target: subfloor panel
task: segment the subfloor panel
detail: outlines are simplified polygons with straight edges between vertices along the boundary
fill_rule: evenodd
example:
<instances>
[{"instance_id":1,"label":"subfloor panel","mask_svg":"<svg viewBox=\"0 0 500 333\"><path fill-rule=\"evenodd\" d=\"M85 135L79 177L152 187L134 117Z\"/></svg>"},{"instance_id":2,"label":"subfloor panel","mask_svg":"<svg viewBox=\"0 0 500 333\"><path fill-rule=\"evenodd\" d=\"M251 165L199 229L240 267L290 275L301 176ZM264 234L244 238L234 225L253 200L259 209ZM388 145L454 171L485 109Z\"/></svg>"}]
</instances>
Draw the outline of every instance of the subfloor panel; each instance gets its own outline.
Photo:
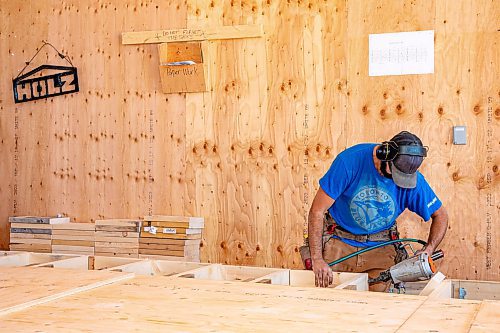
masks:
<instances>
[{"instance_id":1,"label":"subfloor panel","mask_svg":"<svg viewBox=\"0 0 500 333\"><path fill-rule=\"evenodd\" d=\"M427 332L431 328L433 332L469 332L477 316L481 320L480 327L498 327L491 315L480 315L481 301L448 300L432 300L427 297L355 291L254 284L229 281L210 281L158 276L138 276L128 280L72 295L0 317L0 332L32 332L36 331L53 332L205 332ZM490 306L484 310L492 311Z\"/></svg>"},{"instance_id":2,"label":"subfloor panel","mask_svg":"<svg viewBox=\"0 0 500 333\"><path fill-rule=\"evenodd\" d=\"M0 267L0 315L22 309L59 298L133 277L135 274L106 271L79 271L72 269L51 268L39 267ZM1 329L0 332L10 332ZM2 319L0 316L0 323Z\"/></svg>"}]
</instances>

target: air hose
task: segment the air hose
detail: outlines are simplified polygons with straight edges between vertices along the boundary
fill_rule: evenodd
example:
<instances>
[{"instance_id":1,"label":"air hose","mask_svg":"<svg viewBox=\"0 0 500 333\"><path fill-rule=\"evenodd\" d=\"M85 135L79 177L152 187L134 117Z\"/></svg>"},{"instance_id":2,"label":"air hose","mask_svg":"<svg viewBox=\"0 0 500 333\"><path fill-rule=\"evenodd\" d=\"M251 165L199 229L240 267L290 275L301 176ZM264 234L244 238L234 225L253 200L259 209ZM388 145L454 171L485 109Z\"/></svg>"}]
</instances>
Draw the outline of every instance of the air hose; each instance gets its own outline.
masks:
<instances>
[{"instance_id":1,"label":"air hose","mask_svg":"<svg viewBox=\"0 0 500 333\"><path fill-rule=\"evenodd\" d=\"M403 238L401 239L391 240L372 246L362 249L345 256L338 259L329 263L328 266L333 266L339 263L349 259L360 254L382 247L396 243L403 242L415 242L424 245L428 244L424 241L418 239L410 238Z\"/></svg>"}]
</instances>

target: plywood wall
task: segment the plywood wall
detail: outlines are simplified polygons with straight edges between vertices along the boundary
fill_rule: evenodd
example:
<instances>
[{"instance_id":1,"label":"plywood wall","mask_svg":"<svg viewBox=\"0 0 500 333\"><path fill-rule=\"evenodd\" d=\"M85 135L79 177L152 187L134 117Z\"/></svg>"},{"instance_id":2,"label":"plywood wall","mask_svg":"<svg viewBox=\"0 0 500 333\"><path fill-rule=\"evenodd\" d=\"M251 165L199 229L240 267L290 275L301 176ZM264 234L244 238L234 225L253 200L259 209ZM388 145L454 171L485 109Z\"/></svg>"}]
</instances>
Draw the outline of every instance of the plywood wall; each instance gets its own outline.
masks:
<instances>
[{"instance_id":1,"label":"plywood wall","mask_svg":"<svg viewBox=\"0 0 500 333\"><path fill-rule=\"evenodd\" d=\"M206 222L202 252L203 261L279 267L301 267L297 247L301 245L306 215L321 176L339 151L357 142L379 142L406 128L418 134L431 149L422 169L450 212L450 227L443 246L447 256L440 269L454 278L499 280L499 268L498 121L500 117L498 2L492 0L462 1L263 1L259 0L167 1L0 1L0 114L0 194L0 231L2 248L8 246L7 216L17 214L66 214L81 222L107 217L139 217L150 213L205 216ZM190 94L161 94L156 45L122 46L120 32L191 27L198 28L240 24L262 24L266 33L263 38L206 42L205 48L211 79L210 92ZM12 98L11 81L44 38L70 55L79 70L82 92L44 101L14 105ZM368 33L435 30L435 74L368 78ZM425 238L429 227L409 213L399 219L406 235ZM451 128L455 125L467 125L468 145L452 145ZM58 61L50 49L43 50L41 61Z\"/></svg>"}]
</instances>

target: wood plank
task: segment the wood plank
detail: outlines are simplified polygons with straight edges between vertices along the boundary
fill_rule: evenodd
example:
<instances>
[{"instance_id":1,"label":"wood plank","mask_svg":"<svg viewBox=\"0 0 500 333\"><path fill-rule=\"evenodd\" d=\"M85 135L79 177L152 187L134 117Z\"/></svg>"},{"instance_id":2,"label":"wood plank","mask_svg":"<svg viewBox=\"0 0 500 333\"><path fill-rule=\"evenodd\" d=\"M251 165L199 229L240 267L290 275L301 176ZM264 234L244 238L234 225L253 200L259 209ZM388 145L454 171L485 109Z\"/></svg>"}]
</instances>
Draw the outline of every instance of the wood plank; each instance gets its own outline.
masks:
<instances>
[{"instance_id":1,"label":"wood plank","mask_svg":"<svg viewBox=\"0 0 500 333\"><path fill-rule=\"evenodd\" d=\"M200 263L200 259L189 258L181 257L169 256L157 255L143 254L139 254L139 258L144 259L151 259L168 261L185 262L196 263Z\"/></svg>"},{"instance_id":2,"label":"wood plank","mask_svg":"<svg viewBox=\"0 0 500 333\"><path fill-rule=\"evenodd\" d=\"M95 231L93 230L85 230L65 229L53 230L55 229L52 230L52 235L55 236L61 235L76 236L95 236Z\"/></svg>"},{"instance_id":3,"label":"wood plank","mask_svg":"<svg viewBox=\"0 0 500 333\"><path fill-rule=\"evenodd\" d=\"M17 238L11 237L10 242L10 244L41 244L50 245L51 243L51 239L38 239L32 238L34 239L24 238Z\"/></svg>"},{"instance_id":4,"label":"wood plank","mask_svg":"<svg viewBox=\"0 0 500 333\"><path fill-rule=\"evenodd\" d=\"M95 230L96 228L96 232L104 233L105 232L131 232L131 233L140 231L138 226L129 226L109 225L96 225Z\"/></svg>"},{"instance_id":5,"label":"wood plank","mask_svg":"<svg viewBox=\"0 0 500 333\"><path fill-rule=\"evenodd\" d=\"M167 250L176 250L178 251L186 249L199 249L199 245L195 244L191 245L180 245L160 244L151 244L139 243L139 249L146 249Z\"/></svg>"},{"instance_id":6,"label":"wood plank","mask_svg":"<svg viewBox=\"0 0 500 333\"><path fill-rule=\"evenodd\" d=\"M139 253L142 254L162 255L167 256L185 257L194 258L199 258L199 250L193 250L189 249L183 250L165 250L151 249L147 249L141 248L143 249L139 249Z\"/></svg>"},{"instance_id":7,"label":"wood plank","mask_svg":"<svg viewBox=\"0 0 500 333\"><path fill-rule=\"evenodd\" d=\"M52 239L51 234L45 234L27 233L10 233L10 239L16 238L31 239Z\"/></svg>"},{"instance_id":8,"label":"wood plank","mask_svg":"<svg viewBox=\"0 0 500 333\"><path fill-rule=\"evenodd\" d=\"M177 42L196 41L224 39L234 39L260 37L263 36L263 29L262 25L236 25L234 26L226 26L214 27L203 29L184 29L162 30L149 31L131 32L126 32L122 33L122 44L141 44L156 43Z\"/></svg>"},{"instance_id":9,"label":"wood plank","mask_svg":"<svg viewBox=\"0 0 500 333\"><path fill-rule=\"evenodd\" d=\"M437 272L428 282L424 288L423 288L419 294L421 296L428 296L435 290L439 287L445 278L444 274L440 273L442 272Z\"/></svg>"},{"instance_id":10,"label":"wood plank","mask_svg":"<svg viewBox=\"0 0 500 333\"><path fill-rule=\"evenodd\" d=\"M344 289L353 290L364 291L368 291L368 274L364 274L362 273L355 276L354 276L346 281L342 282L338 285L333 288L335 289Z\"/></svg>"},{"instance_id":11,"label":"wood plank","mask_svg":"<svg viewBox=\"0 0 500 333\"><path fill-rule=\"evenodd\" d=\"M53 252L60 251L73 251L88 252L92 252L94 251L94 247L92 246L82 246L62 245L52 245L52 250Z\"/></svg>"},{"instance_id":12,"label":"wood plank","mask_svg":"<svg viewBox=\"0 0 500 333\"><path fill-rule=\"evenodd\" d=\"M146 226L142 227L141 232L149 233L154 235L155 234L185 234L183 235L201 234L203 229L201 228L189 228L171 227L167 227ZM154 233L151 232L153 227L155 231Z\"/></svg>"},{"instance_id":13,"label":"wood plank","mask_svg":"<svg viewBox=\"0 0 500 333\"><path fill-rule=\"evenodd\" d=\"M166 234L160 233L152 234L148 232L141 231L140 236L142 238L146 238L167 239L180 239L184 240L201 239L201 234L194 234L190 235L180 234Z\"/></svg>"},{"instance_id":14,"label":"wood plank","mask_svg":"<svg viewBox=\"0 0 500 333\"><path fill-rule=\"evenodd\" d=\"M50 253L51 251L51 245L39 244L10 244L9 247L10 250L23 251L33 252L37 252Z\"/></svg>"},{"instance_id":15,"label":"wood plank","mask_svg":"<svg viewBox=\"0 0 500 333\"><path fill-rule=\"evenodd\" d=\"M96 220L95 223L97 229L97 226L117 226L132 227L136 227L140 226L142 222L141 220L125 219L108 219L104 220Z\"/></svg>"},{"instance_id":16,"label":"wood plank","mask_svg":"<svg viewBox=\"0 0 500 333\"><path fill-rule=\"evenodd\" d=\"M480 305L478 301L466 301L451 299L428 299L411 314L401 327L394 332L421 332L425 330L425 332L468 332L471 324Z\"/></svg>"},{"instance_id":17,"label":"wood plank","mask_svg":"<svg viewBox=\"0 0 500 333\"><path fill-rule=\"evenodd\" d=\"M96 235L95 240L97 242L104 242L123 243L129 243L138 244L139 240L139 238L125 237L109 237Z\"/></svg>"},{"instance_id":18,"label":"wood plank","mask_svg":"<svg viewBox=\"0 0 500 333\"><path fill-rule=\"evenodd\" d=\"M465 299L470 300L500 300L500 282L496 281L488 281L466 280L452 280L452 292L454 298L459 298L460 293L459 289L463 288L465 292Z\"/></svg>"},{"instance_id":19,"label":"wood plank","mask_svg":"<svg viewBox=\"0 0 500 333\"><path fill-rule=\"evenodd\" d=\"M202 221L188 221L184 222L170 221L146 221L143 223L143 227L148 226L165 227L182 228L186 229L191 228L204 228L204 220L200 220Z\"/></svg>"},{"instance_id":20,"label":"wood plank","mask_svg":"<svg viewBox=\"0 0 500 333\"><path fill-rule=\"evenodd\" d=\"M52 253L64 254L75 255L83 255L92 256L94 255L94 251L92 247L92 250L52 250Z\"/></svg>"},{"instance_id":21,"label":"wood plank","mask_svg":"<svg viewBox=\"0 0 500 333\"><path fill-rule=\"evenodd\" d=\"M470 328L470 333L487 333L498 332L500 327L500 302L494 301L484 300L481 304L479 309L474 319Z\"/></svg>"},{"instance_id":22,"label":"wood plank","mask_svg":"<svg viewBox=\"0 0 500 333\"><path fill-rule=\"evenodd\" d=\"M99 247L112 248L128 248L135 249L139 248L139 244L138 243L124 242L118 242L100 241L96 241L95 244L95 246Z\"/></svg>"},{"instance_id":23,"label":"wood plank","mask_svg":"<svg viewBox=\"0 0 500 333\"><path fill-rule=\"evenodd\" d=\"M89 241L95 241L95 236L93 235L89 236L77 235L62 235L58 234L56 235L52 234L52 240L70 240Z\"/></svg>"},{"instance_id":24,"label":"wood plank","mask_svg":"<svg viewBox=\"0 0 500 333\"><path fill-rule=\"evenodd\" d=\"M0 270L0 301L0 315L11 313L49 302L51 301L106 285L132 278L134 274L102 271L78 271L67 269L14 267L12 268L2 267Z\"/></svg>"},{"instance_id":25,"label":"wood plank","mask_svg":"<svg viewBox=\"0 0 500 333\"><path fill-rule=\"evenodd\" d=\"M193 245L199 246L201 242L201 239L197 239L185 240L179 239L157 238L147 238L141 237L143 238L139 238L139 244L142 244L146 246L150 244L171 245L180 245L184 246Z\"/></svg>"},{"instance_id":26,"label":"wood plank","mask_svg":"<svg viewBox=\"0 0 500 333\"><path fill-rule=\"evenodd\" d=\"M11 223L10 226L11 226L11 230L14 229L38 229L51 230L53 226L54 225L49 224L37 223Z\"/></svg>"},{"instance_id":27,"label":"wood plank","mask_svg":"<svg viewBox=\"0 0 500 333\"><path fill-rule=\"evenodd\" d=\"M53 225L52 229L55 230L76 230L87 231L91 231L95 230L95 224L93 223L69 223L67 224Z\"/></svg>"},{"instance_id":28,"label":"wood plank","mask_svg":"<svg viewBox=\"0 0 500 333\"><path fill-rule=\"evenodd\" d=\"M10 234L37 234L50 235L52 234L52 230L45 229L25 228L11 228L10 230Z\"/></svg>"},{"instance_id":29,"label":"wood plank","mask_svg":"<svg viewBox=\"0 0 500 333\"><path fill-rule=\"evenodd\" d=\"M137 248L133 248L113 247L100 247L96 246L95 249L95 253L100 253L98 254L102 255L102 253L120 253L137 254L139 253L139 249Z\"/></svg>"},{"instance_id":30,"label":"wood plank","mask_svg":"<svg viewBox=\"0 0 500 333\"><path fill-rule=\"evenodd\" d=\"M68 217L46 217L26 216L19 216L15 217L9 217L9 222L14 223L19 223L40 224L66 224L70 222L70 218Z\"/></svg>"},{"instance_id":31,"label":"wood plank","mask_svg":"<svg viewBox=\"0 0 500 333\"><path fill-rule=\"evenodd\" d=\"M144 216L144 218L143 218L145 222L166 222L183 223L187 223L195 225L199 225L203 223L205 218L201 217L185 216L178 216L156 215L151 215L149 216Z\"/></svg>"},{"instance_id":32,"label":"wood plank","mask_svg":"<svg viewBox=\"0 0 500 333\"><path fill-rule=\"evenodd\" d=\"M80 246L91 247L95 245L95 243L92 239L91 241L87 240L65 240L56 239L52 240L52 245L63 245Z\"/></svg>"},{"instance_id":33,"label":"wood plank","mask_svg":"<svg viewBox=\"0 0 500 333\"><path fill-rule=\"evenodd\" d=\"M109 231L96 231L95 234L97 236L104 237L108 237L127 238L139 238L139 232L121 231L117 231L113 232Z\"/></svg>"},{"instance_id":34,"label":"wood plank","mask_svg":"<svg viewBox=\"0 0 500 333\"><path fill-rule=\"evenodd\" d=\"M110 251L103 252L99 252L95 251L95 255L98 256L114 257L133 258L138 258L138 254L136 253L126 253L108 252Z\"/></svg>"}]
</instances>

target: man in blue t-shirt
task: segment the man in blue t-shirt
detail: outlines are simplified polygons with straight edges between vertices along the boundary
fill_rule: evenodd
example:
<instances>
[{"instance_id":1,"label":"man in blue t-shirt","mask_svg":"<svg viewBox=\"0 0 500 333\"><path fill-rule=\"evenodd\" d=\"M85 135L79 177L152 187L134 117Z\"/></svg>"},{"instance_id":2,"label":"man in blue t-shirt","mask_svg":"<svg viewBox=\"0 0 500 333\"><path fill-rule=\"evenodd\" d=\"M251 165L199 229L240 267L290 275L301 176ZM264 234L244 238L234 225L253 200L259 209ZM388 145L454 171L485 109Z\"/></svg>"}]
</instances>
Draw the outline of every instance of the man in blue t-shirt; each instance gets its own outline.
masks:
<instances>
[{"instance_id":1,"label":"man in blue t-shirt","mask_svg":"<svg viewBox=\"0 0 500 333\"><path fill-rule=\"evenodd\" d=\"M394 246L387 246L364 253L330 268L327 263L363 248L398 237L395 220L406 208L417 214L425 221L432 220L427 245L419 251L431 255L445 235L448 221L446 210L421 173L417 171L426 155L427 149L416 135L403 131L382 144L359 144L345 150L338 155L327 172L319 181L320 187L312 203L308 220L309 225L308 238L310 253L317 286L325 287L331 284L333 280L332 269L336 271L365 272L372 278L398 261L404 254L398 253ZM388 283L381 283L370 287L371 290L383 291L388 288Z\"/></svg>"}]
</instances>

